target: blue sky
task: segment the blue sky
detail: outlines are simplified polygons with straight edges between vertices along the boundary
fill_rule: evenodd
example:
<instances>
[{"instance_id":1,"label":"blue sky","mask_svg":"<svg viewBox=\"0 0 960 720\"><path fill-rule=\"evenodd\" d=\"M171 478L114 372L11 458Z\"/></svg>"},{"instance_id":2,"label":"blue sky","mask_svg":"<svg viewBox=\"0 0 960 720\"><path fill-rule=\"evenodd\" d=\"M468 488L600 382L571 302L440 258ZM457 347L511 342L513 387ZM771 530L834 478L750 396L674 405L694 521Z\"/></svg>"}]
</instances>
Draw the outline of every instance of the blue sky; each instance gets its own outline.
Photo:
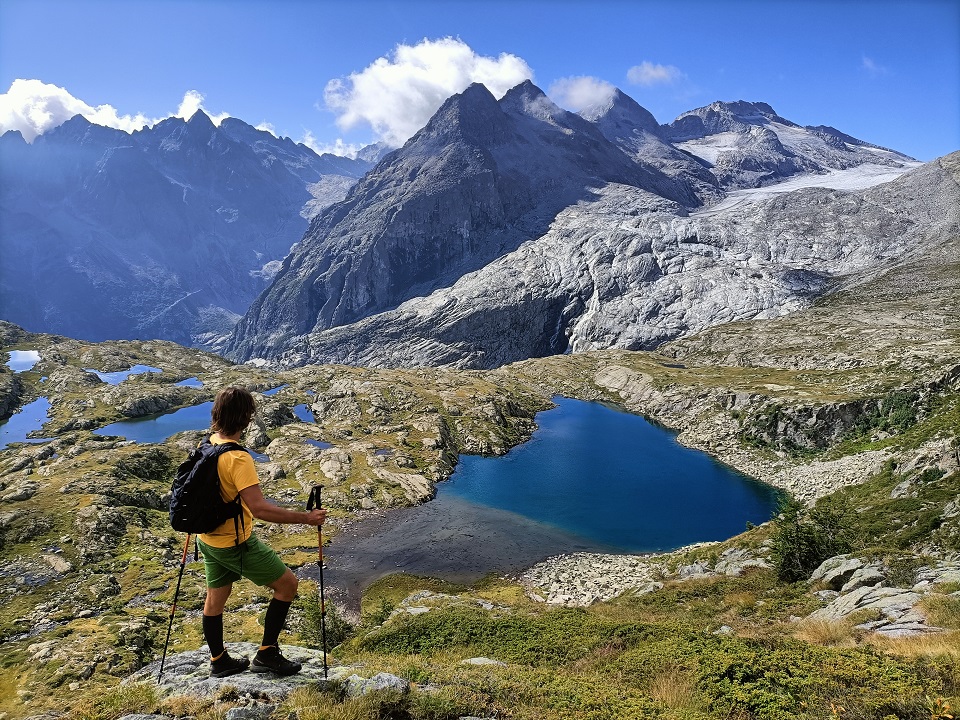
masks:
<instances>
[{"instance_id":1,"label":"blue sky","mask_svg":"<svg viewBox=\"0 0 960 720\"><path fill-rule=\"evenodd\" d=\"M429 117L444 97L481 78L498 94L527 75L568 110L600 98L615 85L663 121L716 100L763 101L797 124L828 124L859 138L927 160L960 149L960 2L949 0L905 2L651 1L375 2L125 0L0 0L0 130L28 126L24 134L41 132L78 110L127 129L202 106L211 116L230 115L321 149L356 147L382 138L399 144Z\"/></svg>"}]
</instances>

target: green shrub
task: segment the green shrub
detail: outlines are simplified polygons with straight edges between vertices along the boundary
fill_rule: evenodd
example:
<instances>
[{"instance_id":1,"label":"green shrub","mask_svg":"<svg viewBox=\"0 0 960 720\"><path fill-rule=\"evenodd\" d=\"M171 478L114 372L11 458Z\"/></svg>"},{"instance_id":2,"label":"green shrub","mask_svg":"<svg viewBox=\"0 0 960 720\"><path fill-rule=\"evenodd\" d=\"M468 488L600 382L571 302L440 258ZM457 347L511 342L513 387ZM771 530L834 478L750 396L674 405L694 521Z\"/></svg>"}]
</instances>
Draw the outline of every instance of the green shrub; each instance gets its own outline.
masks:
<instances>
[{"instance_id":1,"label":"green shrub","mask_svg":"<svg viewBox=\"0 0 960 720\"><path fill-rule=\"evenodd\" d=\"M848 552L853 545L847 509L835 502L823 500L811 509L806 509L794 498L782 497L778 506L779 516L774 522L775 528L772 537L771 557L780 579L791 583L808 578L820 563L831 556Z\"/></svg>"},{"instance_id":2,"label":"green shrub","mask_svg":"<svg viewBox=\"0 0 960 720\"><path fill-rule=\"evenodd\" d=\"M324 632L323 621L323 610L326 610L325 623L326 646L328 650L336 647L352 636L354 629L352 625L344 619L337 606L329 602L322 603L316 586L311 586L305 591L301 592L299 596L302 613L298 629L302 643L307 647L320 648L322 644Z\"/></svg>"},{"instance_id":3,"label":"green shrub","mask_svg":"<svg viewBox=\"0 0 960 720\"><path fill-rule=\"evenodd\" d=\"M915 393L902 391L896 391L882 398L874 410L861 415L848 433L849 437L867 436L880 431L899 433L915 425L918 418L918 407L919 395Z\"/></svg>"}]
</instances>

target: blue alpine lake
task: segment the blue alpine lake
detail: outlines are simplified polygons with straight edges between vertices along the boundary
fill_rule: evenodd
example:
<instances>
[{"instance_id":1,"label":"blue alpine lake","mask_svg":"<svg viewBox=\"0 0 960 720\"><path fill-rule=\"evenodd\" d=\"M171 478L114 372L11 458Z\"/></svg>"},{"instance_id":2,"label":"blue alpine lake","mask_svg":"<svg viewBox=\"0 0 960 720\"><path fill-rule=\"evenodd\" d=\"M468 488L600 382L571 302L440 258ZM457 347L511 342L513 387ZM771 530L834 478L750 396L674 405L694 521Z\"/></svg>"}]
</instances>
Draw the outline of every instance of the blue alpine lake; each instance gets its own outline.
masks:
<instances>
[{"instance_id":1,"label":"blue alpine lake","mask_svg":"<svg viewBox=\"0 0 960 720\"><path fill-rule=\"evenodd\" d=\"M116 422L93 431L97 435L117 435L139 443L160 443L177 433L189 430L203 430L209 428L213 403L207 402L180 409L170 413Z\"/></svg>"},{"instance_id":2,"label":"blue alpine lake","mask_svg":"<svg viewBox=\"0 0 960 720\"><path fill-rule=\"evenodd\" d=\"M701 541L723 540L744 531L747 522L758 524L770 519L778 498L777 490L744 476L707 455L680 445L670 431L654 426L641 417L597 403L555 397L557 408L537 414L538 428L530 440L498 458L463 456L450 480L438 486L437 502L448 496L516 514L623 552L662 551Z\"/></svg>"},{"instance_id":3,"label":"blue alpine lake","mask_svg":"<svg viewBox=\"0 0 960 720\"><path fill-rule=\"evenodd\" d=\"M46 397L41 397L36 400L25 405L8 419L0 423L0 450L5 449L10 443L39 443L48 441L52 438L27 438L28 433L40 430L48 418L48 412L52 406Z\"/></svg>"},{"instance_id":4,"label":"blue alpine lake","mask_svg":"<svg viewBox=\"0 0 960 720\"><path fill-rule=\"evenodd\" d=\"M116 422L93 431L95 434L108 436L117 435L139 443L161 443L177 433L192 430L207 430L210 426L213 401L188 407L164 414ZM256 462L267 462L271 459L267 455L247 449Z\"/></svg>"},{"instance_id":5,"label":"blue alpine lake","mask_svg":"<svg viewBox=\"0 0 960 720\"><path fill-rule=\"evenodd\" d=\"M330 584L345 590L349 605L359 607L360 592L375 579L398 572L443 578L455 582L473 582L491 572L516 573L554 555L580 552L627 553L666 551L697 542L727 539L745 530L747 521L758 524L771 518L779 492L736 472L701 452L680 446L673 434L634 415L599 404L555 397L558 407L536 415L538 427L530 440L501 457L461 456L452 478L438 484L436 498L425 504L359 520L345 528L330 546Z\"/></svg>"}]
</instances>

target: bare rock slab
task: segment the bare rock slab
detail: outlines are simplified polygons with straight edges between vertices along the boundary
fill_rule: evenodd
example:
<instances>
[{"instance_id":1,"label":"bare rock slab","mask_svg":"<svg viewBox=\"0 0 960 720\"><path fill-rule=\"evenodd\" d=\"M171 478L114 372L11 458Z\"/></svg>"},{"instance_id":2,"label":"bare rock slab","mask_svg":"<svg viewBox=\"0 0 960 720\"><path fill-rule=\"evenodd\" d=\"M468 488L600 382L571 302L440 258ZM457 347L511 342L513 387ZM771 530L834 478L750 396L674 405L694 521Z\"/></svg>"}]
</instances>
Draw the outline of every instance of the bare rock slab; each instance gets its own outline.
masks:
<instances>
[{"instance_id":1,"label":"bare rock slab","mask_svg":"<svg viewBox=\"0 0 960 720\"><path fill-rule=\"evenodd\" d=\"M353 669L340 666L329 667L325 679L322 651L293 646L285 646L281 649L285 657L302 664L302 670L296 675L281 677L271 673L253 673L248 671L222 678L210 677L209 654L205 648L176 654L167 657L159 686L160 692L167 696L185 696L201 698L215 698L224 687L234 688L238 693L277 703L284 699L296 688L309 685L324 687L331 683L342 681L353 673ZM124 680L124 684L150 683L156 685L160 666L160 660L151 663ZM253 643L228 643L227 650L235 657L253 657L259 646Z\"/></svg>"}]
</instances>

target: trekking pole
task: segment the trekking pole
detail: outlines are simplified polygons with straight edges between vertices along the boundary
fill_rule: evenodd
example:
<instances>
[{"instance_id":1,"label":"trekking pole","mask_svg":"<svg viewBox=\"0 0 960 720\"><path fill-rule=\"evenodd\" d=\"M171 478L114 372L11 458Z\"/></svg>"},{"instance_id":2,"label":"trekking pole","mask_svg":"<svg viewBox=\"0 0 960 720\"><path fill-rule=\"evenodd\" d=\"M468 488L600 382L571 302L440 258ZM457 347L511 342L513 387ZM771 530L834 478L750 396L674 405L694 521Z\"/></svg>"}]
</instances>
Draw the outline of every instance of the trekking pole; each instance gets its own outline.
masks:
<instances>
[{"instance_id":1,"label":"trekking pole","mask_svg":"<svg viewBox=\"0 0 960 720\"><path fill-rule=\"evenodd\" d=\"M328 672L327 653L326 626L325 620L326 614L324 592L323 559L322 540L322 525L317 525L318 543L318 555L319 577L320 592L321 626L324 672L324 678L326 681ZM321 509L321 497L322 485L314 485L310 492L306 507L308 512L316 508Z\"/></svg>"},{"instance_id":2,"label":"trekking pole","mask_svg":"<svg viewBox=\"0 0 960 720\"><path fill-rule=\"evenodd\" d=\"M191 535L188 532L180 564L179 573L173 601L170 611L168 629L165 642L159 671L157 681L158 685L160 684L165 662L165 658L169 641L176 608L177 599L179 592L184 571L188 552Z\"/></svg>"}]
</instances>

